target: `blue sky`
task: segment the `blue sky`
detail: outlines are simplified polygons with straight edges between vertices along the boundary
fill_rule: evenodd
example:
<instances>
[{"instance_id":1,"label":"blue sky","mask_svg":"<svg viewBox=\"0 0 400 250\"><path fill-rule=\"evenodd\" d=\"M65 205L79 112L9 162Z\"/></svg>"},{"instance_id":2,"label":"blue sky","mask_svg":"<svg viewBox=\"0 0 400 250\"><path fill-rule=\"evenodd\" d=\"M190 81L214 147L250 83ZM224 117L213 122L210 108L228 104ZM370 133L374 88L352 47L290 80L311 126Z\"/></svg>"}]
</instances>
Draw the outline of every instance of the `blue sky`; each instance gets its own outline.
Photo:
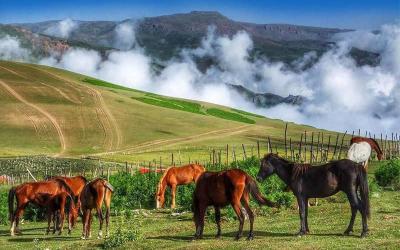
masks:
<instances>
[{"instance_id":1,"label":"blue sky","mask_svg":"<svg viewBox=\"0 0 400 250\"><path fill-rule=\"evenodd\" d=\"M345 28L374 29L385 23L400 22L400 0L327 0L323 1L309 0L298 1L294 0L286 0L256 1L252 0L242 1L228 1L224 0L216 1L207 0L199 1L159 0L133 1L124 1L120 0L110 1L99 0L83 1L44 0L28 1L0 0L0 23L27 22L34 22L55 19L62 19L68 17L81 20L121 20L127 18L136 18L186 12L193 10L209 10L218 11L232 19L242 21L261 23L287 23L317 26Z\"/></svg>"}]
</instances>

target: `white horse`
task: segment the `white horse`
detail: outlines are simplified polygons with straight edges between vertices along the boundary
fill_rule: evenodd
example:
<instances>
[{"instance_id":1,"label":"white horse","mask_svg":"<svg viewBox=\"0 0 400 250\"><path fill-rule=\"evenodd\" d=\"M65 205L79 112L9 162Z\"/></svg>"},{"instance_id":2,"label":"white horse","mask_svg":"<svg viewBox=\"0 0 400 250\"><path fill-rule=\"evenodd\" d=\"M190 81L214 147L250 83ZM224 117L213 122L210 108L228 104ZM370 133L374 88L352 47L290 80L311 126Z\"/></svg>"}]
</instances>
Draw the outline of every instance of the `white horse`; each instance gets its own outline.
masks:
<instances>
[{"instance_id":1,"label":"white horse","mask_svg":"<svg viewBox=\"0 0 400 250\"><path fill-rule=\"evenodd\" d=\"M364 142L352 143L348 151L348 159L349 159L357 163L362 163L365 169L367 168L369 157L370 159L372 149L370 144L368 142L362 141Z\"/></svg>"}]
</instances>

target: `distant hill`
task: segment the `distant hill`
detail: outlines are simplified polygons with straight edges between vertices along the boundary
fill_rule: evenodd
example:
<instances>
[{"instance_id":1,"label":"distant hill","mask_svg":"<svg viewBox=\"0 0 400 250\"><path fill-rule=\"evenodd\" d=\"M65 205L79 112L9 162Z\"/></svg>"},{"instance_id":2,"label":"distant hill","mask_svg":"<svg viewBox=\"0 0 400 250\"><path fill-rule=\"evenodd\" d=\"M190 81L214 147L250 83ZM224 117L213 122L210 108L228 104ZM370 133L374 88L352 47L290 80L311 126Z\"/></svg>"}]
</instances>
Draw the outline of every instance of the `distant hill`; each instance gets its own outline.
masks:
<instances>
[{"instance_id":1,"label":"distant hill","mask_svg":"<svg viewBox=\"0 0 400 250\"><path fill-rule=\"evenodd\" d=\"M79 42L93 46L109 48L115 48L115 27L119 24L126 22L135 23L136 27L136 38L140 46L144 47L147 53L161 60L166 60L177 55L180 49L185 48L194 48L199 46L202 38L206 35L208 27L212 25L215 26L217 34L230 36L242 30L246 31L252 38L254 42L254 55L264 55L274 61L280 61L289 62L294 60L305 53L313 50L321 53L329 48L332 36L338 33L350 31L345 29L339 29L312 27L284 24L258 24L239 22L230 19L217 12L199 11L194 11L189 13L168 15L155 17L147 17L137 20L128 19L123 21L77 21L78 27L71 32L68 41ZM58 22L58 20L37 23L15 24L15 26L22 27L38 34L44 34L47 29Z\"/></svg>"}]
</instances>

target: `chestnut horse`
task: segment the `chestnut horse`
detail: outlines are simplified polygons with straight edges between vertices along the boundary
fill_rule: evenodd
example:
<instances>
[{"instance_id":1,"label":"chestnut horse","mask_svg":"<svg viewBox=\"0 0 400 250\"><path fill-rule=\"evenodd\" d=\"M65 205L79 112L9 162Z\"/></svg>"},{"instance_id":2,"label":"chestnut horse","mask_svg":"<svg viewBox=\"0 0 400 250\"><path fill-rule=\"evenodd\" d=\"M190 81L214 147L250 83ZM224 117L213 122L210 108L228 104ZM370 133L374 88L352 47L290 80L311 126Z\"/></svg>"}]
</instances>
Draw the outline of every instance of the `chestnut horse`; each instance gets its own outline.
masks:
<instances>
[{"instance_id":1,"label":"chestnut horse","mask_svg":"<svg viewBox=\"0 0 400 250\"><path fill-rule=\"evenodd\" d=\"M73 192L65 182L60 180L49 180L51 181L46 181L25 183L18 186L10 189L8 197L9 217L11 224L10 232L13 237L16 232L20 232L19 227L19 221L22 216L27 205L31 203L44 207L48 207L53 199L58 195L62 193L68 193L70 196ZM14 197L17 202L17 207L14 212ZM64 217L63 209L60 214L61 218L65 218Z\"/></svg>"},{"instance_id":2,"label":"chestnut horse","mask_svg":"<svg viewBox=\"0 0 400 250\"><path fill-rule=\"evenodd\" d=\"M58 179L63 181L69 186L73 193L73 197L78 209L80 204L79 199L80 194L82 191L87 182L88 182L86 178L82 176L67 177L61 176L55 176L50 178L51 179Z\"/></svg>"},{"instance_id":3,"label":"chestnut horse","mask_svg":"<svg viewBox=\"0 0 400 250\"><path fill-rule=\"evenodd\" d=\"M69 235L77 220L78 214L78 210L75 205L73 197L69 193L65 192L61 192L61 193L55 196L48 202L47 209L47 215L48 225L46 233L47 235L50 231L50 226L53 219L53 234L58 230L60 235L62 233L64 220L63 215L68 202L68 233Z\"/></svg>"},{"instance_id":4,"label":"chestnut horse","mask_svg":"<svg viewBox=\"0 0 400 250\"><path fill-rule=\"evenodd\" d=\"M204 226L204 218L206 210L208 206L214 206L215 212L215 219L217 226L217 237L221 237L221 228L220 223L221 219L220 212L220 208L225 206L231 204L239 220L239 230L236 236L237 241L242 235L242 233L245 217L241 209L241 205L242 203L248 215L250 222L250 230L247 239L251 241L254 237L253 229L254 215L249 205L249 192L260 205L267 205L274 208L276 205L262 196L254 179L248 175L243 171L239 169L231 169L226 171L216 172L206 172L201 175L197 181L193 199L193 208L196 231L194 239L202 238Z\"/></svg>"},{"instance_id":5,"label":"chestnut horse","mask_svg":"<svg viewBox=\"0 0 400 250\"><path fill-rule=\"evenodd\" d=\"M111 184L107 181L100 178L98 178L86 184L80 195L81 210L83 215L82 221L83 225L82 239L86 239L91 237L90 229L92 221L92 209L96 209L98 218L99 218L100 226L98 234L98 238L102 238L102 229L103 221L102 206L104 201L106 209L106 237L110 236L109 235L109 219L110 215L111 195L114 190Z\"/></svg>"},{"instance_id":6,"label":"chestnut horse","mask_svg":"<svg viewBox=\"0 0 400 250\"><path fill-rule=\"evenodd\" d=\"M308 223L307 219L308 213L308 209L307 202L309 198L319 198L328 197L342 191L346 194L350 204L352 213L349 225L345 232L346 236L352 232L355 218L358 210L362 216L362 230L361 237L366 236L368 231L367 219L370 215L369 194L368 180L366 171L363 166L347 159L333 161L323 165L310 167L303 165L299 166L282 158L275 154L270 153L264 156L257 176L257 180L261 181L275 173L290 187L297 199L301 223L300 226L299 236L309 233ZM360 191L360 198L357 196L358 188Z\"/></svg>"},{"instance_id":7,"label":"chestnut horse","mask_svg":"<svg viewBox=\"0 0 400 250\"><path fill-rule=\"evenodd\" d=\"M348 151L348 159L349 159L357 163L362 163L367 170L368 162L368 161L370 157L372 148L377 154L377 156L378 160L382 160L383 156L383 153L378 144L377 141L371 138L359 137L353 137L350 142L350 147Z\"/></svg>"},{"instance_id":8,"label":"chestnut horse","mask_svg":"<svg viewBox=\"0 0 400 250\"><path fill-rule=\"evenodd\" d=\"M178 185L183 185L188 184L192 182L196 182L199 177L205 170L203 166L196 164L189 164L179 167L171 167L166 169L159 182L156 193L156 207L159 208L163 207L165 202L165 193L167 186L171 188L171 197L172 199L171 208L175 208L175 201L176 189Z\"/></svg>"}]
</instances>

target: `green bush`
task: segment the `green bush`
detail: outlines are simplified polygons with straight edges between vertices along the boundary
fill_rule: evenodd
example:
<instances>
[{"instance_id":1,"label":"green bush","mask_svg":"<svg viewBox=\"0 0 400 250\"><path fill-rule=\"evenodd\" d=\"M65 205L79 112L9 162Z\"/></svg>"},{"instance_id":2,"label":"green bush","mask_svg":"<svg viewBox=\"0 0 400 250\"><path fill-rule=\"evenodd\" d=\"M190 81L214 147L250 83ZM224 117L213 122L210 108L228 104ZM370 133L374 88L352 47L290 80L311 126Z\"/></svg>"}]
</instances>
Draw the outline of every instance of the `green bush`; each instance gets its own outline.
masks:
<instances>
[{"instance_id":1,"label":"green bush","mask_svg":"<svg viewBox=\"0 0 400 250\"><path fill-rule=\"evenodd\" d=\"M140 238L140 234L138 230L136 229L123 229L119 227L114 234L113 232L110 237L104 239L103 248L106 249L111 249L122 246L123 245L127 242L135 241L139 239Z\"/></svg>"},{"instance_id":2,"label":"green bush","mask_svg":"<svg viewBox=\"0 0 400 250\"><path fill-rule=\"evenodd\" d=\"M394 188L398 190L400 189L400 159L392 159L380 165L378 169L375 172L375 178L378 184L383 187L390 187Z\"/></svg>"}]
</instances>

